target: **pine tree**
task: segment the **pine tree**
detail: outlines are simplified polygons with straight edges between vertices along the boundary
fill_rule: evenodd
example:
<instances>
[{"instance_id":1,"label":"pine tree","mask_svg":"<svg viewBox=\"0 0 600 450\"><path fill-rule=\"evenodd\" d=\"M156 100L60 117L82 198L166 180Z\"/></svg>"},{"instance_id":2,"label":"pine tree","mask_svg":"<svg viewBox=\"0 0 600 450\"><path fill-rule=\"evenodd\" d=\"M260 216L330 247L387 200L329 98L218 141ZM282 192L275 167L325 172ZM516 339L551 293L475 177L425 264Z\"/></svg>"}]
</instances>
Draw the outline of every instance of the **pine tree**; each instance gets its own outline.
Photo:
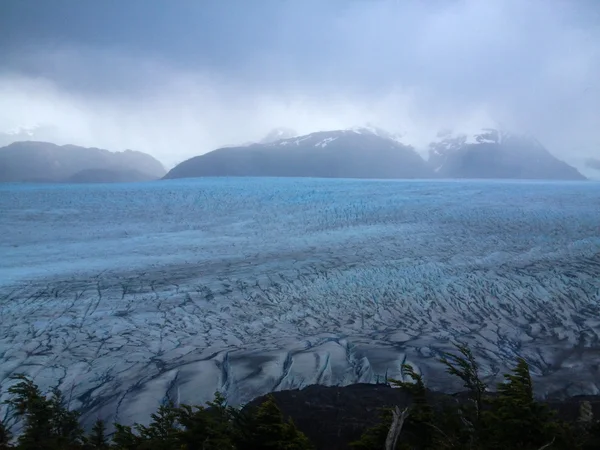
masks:
<instances>
[{"instance_id":1,"label":"pine tree","mask_svg":"<svg viewBox=\"0 0 600 450\"><path fill-rule=\"evenodd\" d=\"M472 396L475 407L475 420L478 421L480 419L483 407L483 398L488 386L482 381L479 375L479 367L470 349L466 345L456 344L457 349L462 356L446 353L440 360L446 367L446 373L459 377L464 382L464 387L468 389Z\"/></svg>"},{"instance_id":2,"label":"pine tree","mask_svg":"<svg viewBox=\"0 0 600 450\"><path fill-rule=\"evenodd\" d=\"M55 446L62 449L75 448L81 446L83 435L83 430L79 423L79 414L74 411L70 411L66 405L62 394L60 390L56 388L52 390L51 398L48 402L50 406L51 414L51 427Z\"/></svg>"},{"instance_id":3,"label":"pine tree","mask_svg":"<svg viewBox=\"0 0 600 450\"><path fill-rule=\"evenodd\" d=\"M401 369L412 381L402 381L391 379L391 384L407 390L412 396L412 401L410 409L410 413L404 424L401 436L401 440L406 442L410 445L417 445L421 448L431 448L434 444L436 431L433 424L434 416L434 412L427 399L427 392L422 375L416 372L412 366L408 364L404 364Z\"/></svg>"},{"instance_id":4,"label":"pine tree","mask_svg":"<svg viewBox=\"0 0 600 450\"><path fill-rule=\"evenodd\" d=\"M62 394L58 389L53 389L49 400L44 396L38 387L33 381L24 375L20 374L12 378L18 382L7 390L12 397L5 402L14 412L16 418L24 422L23 429L17 440L19 449L28 450L53 450L57 449L66 450L81 447L83 433L78 421L79 415L66 407Z\"/></svg>"},{"instance_id":5,"label":"pine tree","mask_svg":"<svg viewBox=\"0 0 600 450\"><path fill-rule=\"evenodd\" d=\"M291 420L284 420L283 414L276 404L272 396L269 396L252 414L248 422L249 426L248 432L245 433L244 440L237 443L237 450L309 450L314 448L306 436L297 429Z\"/></svg>"},{"instance_id":6,"label":"pine tree","mask_svg":"<svg viewBox=\"0 0 600 450\"><path fill-rule=\"evenodd\" d=\"M537 448L555 440L560 435L560 426L553 420L553 415L547 406L535 401L533 394L533 387L528 364L523 358L519 358L516 366L511 373L504 375L505 381L497 386L497 397L491 401L492 409L485 414L486 429L485 444L486 448L495 449L516 448Z\"/></svg>"},{"instance_id":7,"label":"pine tree","mask_svg":"<svg viewBox=\"0 0 600 450\"><path fill-rule=\"evenodd\" d=\"M158 409L156 413L151 414L152 420L148 426L138 425L134 427L136 429L143 444L141 448L146 448L156 450L168 450L176 448L179 440L179 429L177 425L177 412L172 402L170 402L167 404L161 405Z\"/></svg>"},{"instance_id":8,"label":"pine tree","mask_svg":"<svg viewBox=\"0 0 600 450\"><path fill-rule=\"evenodd\" d=\"M235 409L227 406L225 397L221 394L217 392L213 401L207 402L207 406L196 407L192 407L188 405L182 405L178 410L178 420L181 427L180 440L187 450L219 450L234 449L234 436L236 432L234 427L234 423L237 413Z\"/></svg>"},{"instance_id":9,"label":"pine tree","mask_svg":"<svg viewBox=\"0 0 600 450\"><path fill-rule=\"evenodd\" d=\"M115 422L115 431L112 437L113 444L116 450L137 450L143 441L139 436L134 433L132 427L119 424Z\"/></svg>"},{"instance_id":10,"label":"pine tree","mask_svg":"<svg viewBox=\"0 0 600 450\"><path fill-rule=\"evenodd\" d=\"M2 420L0 420L0 450L6 450L12 447L10 445L12 437L10 432Z\"/></svg>"},{"instance_id":11,"label":"pine tree","mask_svg":"<svg viewBox=\"0 0 600 450\"><path fill-rule=\"evenodd\" d=\"M15 417L24 422L22 431L18 438L18 448L24 450L43 450L47 449L52 450L54 446L52 424L52 416L53 412L50 403L45 398L37 386L28 378L24 375L20 374L11 378L18 382L7 390L12 397L5 403L13 409Z\"/></svg>"},{"instance_id":12,"label":"pine tree","mask_svg":"<svg viewBox=\"0 0 600 450\"><path fill-rule=\"evenodd\" d=\"M109 444L108 440L106 436L106 426L103 420L99 419L94 423L91 432L87 439L88 445L91 449L96 450L106 450L109 448Z\"/></svg>"}]
</instances>

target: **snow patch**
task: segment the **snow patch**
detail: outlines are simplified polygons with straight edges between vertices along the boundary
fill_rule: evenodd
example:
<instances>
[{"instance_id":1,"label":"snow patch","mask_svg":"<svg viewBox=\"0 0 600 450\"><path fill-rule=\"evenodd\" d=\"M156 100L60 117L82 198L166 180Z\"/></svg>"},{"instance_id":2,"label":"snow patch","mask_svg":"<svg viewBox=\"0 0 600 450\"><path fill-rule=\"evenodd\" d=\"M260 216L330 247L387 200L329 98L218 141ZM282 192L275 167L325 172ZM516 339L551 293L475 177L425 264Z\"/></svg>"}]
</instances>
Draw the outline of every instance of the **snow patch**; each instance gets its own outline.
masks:
<instances>
[{"instance_id":1,"label":"snow patch","mask_svg":"<svg viewBox=\"0 0 600 450\"><path fill-rule=\"evenodd\" d=\"M330 143L338 139L338 137L328 137L319 142L315 144L315 147L320 147L324 148L325 147Z\"/></svg>"},{"instance_id":2,"label":"snow patch","mask_svg":"<svg viewBox=\"0 0 600 450\"><path fill-rule=\"evenodd\" d=\"M299 138L292 142L296 145L298 145L302 142L310 138L311 136L312 135L307 135L309 136L306 136Z\"/></svg>"}]
</instances>

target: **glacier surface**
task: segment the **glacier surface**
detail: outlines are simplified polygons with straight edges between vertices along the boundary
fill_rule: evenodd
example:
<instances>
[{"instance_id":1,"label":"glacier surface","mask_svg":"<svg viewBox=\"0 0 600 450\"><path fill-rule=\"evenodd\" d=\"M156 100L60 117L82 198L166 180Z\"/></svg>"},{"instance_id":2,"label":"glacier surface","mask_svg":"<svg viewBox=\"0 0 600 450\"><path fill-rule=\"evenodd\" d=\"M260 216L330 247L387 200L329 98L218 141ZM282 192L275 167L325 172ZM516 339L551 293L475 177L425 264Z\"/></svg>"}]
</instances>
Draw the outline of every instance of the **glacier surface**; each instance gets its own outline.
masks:
<instances>
[{"instance_id":1,"label":"glacier surface","mask_svg":"<svg viewBox=\"0 0 600 450\"><path fill-rule=\"evenodd\" d=\"M436 359L456 341L468 343L481 361L485 375L492 381L520 354L530 362L540 393L600 393L600 184L589 182L562 183L486 181L394 181L287 179L200 179L117 185L2 185L0 194L0 401L13 373L29 373L42 388L59 386L88 423L97 419L143 422L164 399L190 403L204 402L218 389L237 405L272 390L301 387L312 383L343 384L402 378L401 364L408 361L420 370L431 388L454 389Z\"/></svg>"}]
</instances>

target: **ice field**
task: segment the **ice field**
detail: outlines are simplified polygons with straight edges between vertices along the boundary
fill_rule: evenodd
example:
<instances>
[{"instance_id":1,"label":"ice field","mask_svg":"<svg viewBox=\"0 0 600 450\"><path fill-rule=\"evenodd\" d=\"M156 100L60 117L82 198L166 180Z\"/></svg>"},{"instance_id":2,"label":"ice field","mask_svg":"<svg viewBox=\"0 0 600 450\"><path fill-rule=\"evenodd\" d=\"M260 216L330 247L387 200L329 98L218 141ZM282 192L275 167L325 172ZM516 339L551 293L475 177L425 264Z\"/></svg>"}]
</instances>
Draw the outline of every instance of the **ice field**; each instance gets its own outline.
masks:
<instances>
[{"instance_id":1,"label":"ice field","mask_svg":"<svg viewBox=\"0 0 600 450\"><path fill-rule=\"evenodd\" d=\"M88 422L95 420L143 421L165 399L189 403L204 402L220 389L236 405L269 391L309 385L383 381L386 376L401 378L400 368L403 361L416 365L432 388L456 390L435 360L457 340L470 344L491 380L520 354L530 362L540 394L600 393L600 184L591 182L563 183L488 181L368 181L293 179L200 179L113 185L0 185L0 401L12 373L29 373L41 387L59 386Z\"/></svg>"}]
</instances>

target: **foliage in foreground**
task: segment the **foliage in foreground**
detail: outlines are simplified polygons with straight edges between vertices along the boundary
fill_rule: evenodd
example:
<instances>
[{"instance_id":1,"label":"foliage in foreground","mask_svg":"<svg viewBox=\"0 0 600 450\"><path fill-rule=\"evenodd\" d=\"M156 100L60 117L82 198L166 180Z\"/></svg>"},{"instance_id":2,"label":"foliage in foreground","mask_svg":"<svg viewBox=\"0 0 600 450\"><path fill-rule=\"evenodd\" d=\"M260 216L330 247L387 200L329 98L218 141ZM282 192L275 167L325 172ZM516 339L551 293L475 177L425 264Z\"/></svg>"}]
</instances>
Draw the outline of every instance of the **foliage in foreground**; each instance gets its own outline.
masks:
<instances>
[{"instance_id":1,"label":"foliage in foreground","mask_svg":"<svg viewBox=\"0 0 600 450\"><path fill-rule=\"evenodd\" d=\"M430 449L434 450L453 449L485 450L574 449L600 449L600 422L594 420L588 403L581 408L589 413L581 414L580 420L573 424L560 421L546 404L536 401L533 395L533 386L527 362L520 357L511 373L504 375L504 382L499 383L495 393L490 393L479 375L479 368L471 352L466 346L457 345L458 355L447 354L440 360L446 367L448 373L461 379L470 396L469 401L434 406L429 404L422 378L409 364L403 367L412 382L402 382L391 379L391 384L411 391L413 399L409 418L404 423L396 449ZM352 444L354 450L380 450L385 448L385 441L391 421L390 409L382 409L380 424L367 430L360 439Z\"/></svg>"},{"instance_id":2,"label":"foliage in foreground","mask_svg":"<svg viewBox=\"0 0 600 450\"><path fill-rule=\"evenodd\" d=\"M0 450L208 450L306 450L314 448L305 435L299 431L291 420L286 420L272 397L251 411L241 411L227 405L224 397L217 393L214 400L203 406L176 405L168 404L162 406L152 415L150 424L128 426L114 424L115 432L109 437L104 423L98 420L87 435L79 424L79 414L68 409L60 391L54 390L45 396L28 377L18 375L8 391L10 396L6 403L20 427L19 435L13 439L8 426L0 421ZM403 368L410 382L391 380L391 384L410 393L412 401L401 427L396 449L467 449L471 450L540 449L600 449L600 422L594 420L590 404L582 403L579 422L562 423L546 405L534 399L529 367L524 359L518 359L514 369L504 376L504 382L499 384L495 393L490 393L479 375L479 368L469 349L458 345L458 355L447 354L441 360L449 374L460 378L469 394L469 400L432 404L422 376L407 364ZM351 446L356 450L386 450L386 440L392 419L391 409L382 409L380 424L368 430Z\"/></svg>"},{"instance_id":3,"label":"foliage in foreground","mask_svg":"<svg viewBox=\"0 0 600 450\"><path fill-rule=\"evenodd\" d=\"M146 426L138 424L131 426L115 424L115 432L107 438L105 423L99 420L95 423L89 434L85 434L78 422L78 414L68 409L59 391L54 390L49 398L43 395L35 384L24 376L20 375L14 378L18 382L9 389L10 398L6 403L22 426L22 431L13 443L7 428L0 421L0 449L31 450L223 450L231 449L238 450L309 450L314 448L305 435L299 432L291 420L285 420L272 397L250 412L243 412L226 405L225 398L217 393L214 400L203 406L196 407L187 405L176 406L172 404L162 405L151 417L151 422Z\"/></svg>"}]
</instances>

